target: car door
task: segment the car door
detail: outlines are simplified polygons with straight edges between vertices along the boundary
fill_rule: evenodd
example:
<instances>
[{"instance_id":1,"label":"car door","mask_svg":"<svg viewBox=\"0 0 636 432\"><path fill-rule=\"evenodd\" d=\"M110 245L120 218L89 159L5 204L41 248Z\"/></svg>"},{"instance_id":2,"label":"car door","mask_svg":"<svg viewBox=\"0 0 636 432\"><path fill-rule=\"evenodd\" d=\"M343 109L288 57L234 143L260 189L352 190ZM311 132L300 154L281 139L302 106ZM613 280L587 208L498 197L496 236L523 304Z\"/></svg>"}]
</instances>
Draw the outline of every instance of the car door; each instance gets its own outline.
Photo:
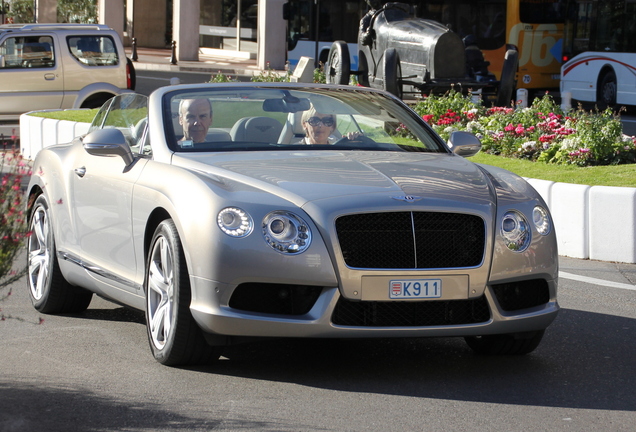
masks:
<instances>
[{"instance_id":1,"label":"car door","mask_svg":"<svg viewBox=\"0 0 636 432\"><path fill-rule=\"evenodd\" d=\"M91 275L101 281L135 293L142 288L134 283L137 267L144 264L136 262L132 226L132 197L134 186L149 159L135 154L133 162L127 165L123 158L118 156L96 156L84 151L73 162L71 180L71 195L75 224L74 228L81 255L81 260ZM142 135L146 124L147 98L142 95L127 94L115 97L110 105L101 125L94 129L107 128L115 128L121 131L134 152L140 147L138 142ZM95 117L101 119L101 112Z\"/></svg>"},{"instance_id":2,"label":"car door","mask_svg":"<svg viewBox=\"0 0 636 432\"><path fill-rule=\"evenodd\" d=\"M9 34L0 41L0 115L19 115L29 111L44 109L60 109L64 95L63 68L57 39L52 35L39 34L17 35Z\"/></svg>"},{"instance_id":3,"label":"car door","mask_svg":"<svg viewBox=\"0 0 636 432\"><path fill-rule=\"evenodd\" d=\"M134 292L139 288L132 283L135 277L137 266L144 263L136 263L134 250L131 214L132 194L135 183L148 160L140 157L127 169L122 158L94 156L86 153L76 161L73 178L73 199L75 228L82 256L82 260L93 276L100 280Z\"/></svg>"}]
</instances>

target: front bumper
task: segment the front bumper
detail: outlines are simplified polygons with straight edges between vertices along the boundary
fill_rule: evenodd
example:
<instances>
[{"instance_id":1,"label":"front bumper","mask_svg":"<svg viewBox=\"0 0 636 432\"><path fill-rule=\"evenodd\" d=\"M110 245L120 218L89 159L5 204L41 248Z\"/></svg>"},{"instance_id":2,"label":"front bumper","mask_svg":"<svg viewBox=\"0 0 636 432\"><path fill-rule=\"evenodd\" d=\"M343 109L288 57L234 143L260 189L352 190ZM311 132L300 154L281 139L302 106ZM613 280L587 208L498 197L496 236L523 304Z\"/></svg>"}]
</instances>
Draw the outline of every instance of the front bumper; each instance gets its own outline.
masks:
<instances>
[{"instance_id":1,"label":"front bumper","mask_svg":"<svg viewBox=\"0 0 636 432\"><path fill-rule=\"evenodd\" d=\"M408 321L398 320L393 324L372 319L375 308L370 301L363 307L365 317L349 321L334 317L339 301L361 303L344 299L337 287L324 287L309 311L300 315L277 314L240 310L228 306L227 293L231 290L213 281L197 278L191 278L193 293L191 311L195 320L205 332L217 335L259 337L363 338L384 337L457 337L516 333L543 330L554 320L559 310L556 298L557 280L545 280L549 295L544 304L513 310L503 310L494 288L487 285L482 298L464 300L460 309L455 301L421 300L417 302L437 303L433 308L437 317L428 326L417 320L415 325L404 325ZM466 302L480 302L488 308L475 318L470 305L466 316L471 316L465 320L454 318L455 310L466 309ZM358 325L342 325L334 322L356 322Z\"/></svg>"}]
</instances>

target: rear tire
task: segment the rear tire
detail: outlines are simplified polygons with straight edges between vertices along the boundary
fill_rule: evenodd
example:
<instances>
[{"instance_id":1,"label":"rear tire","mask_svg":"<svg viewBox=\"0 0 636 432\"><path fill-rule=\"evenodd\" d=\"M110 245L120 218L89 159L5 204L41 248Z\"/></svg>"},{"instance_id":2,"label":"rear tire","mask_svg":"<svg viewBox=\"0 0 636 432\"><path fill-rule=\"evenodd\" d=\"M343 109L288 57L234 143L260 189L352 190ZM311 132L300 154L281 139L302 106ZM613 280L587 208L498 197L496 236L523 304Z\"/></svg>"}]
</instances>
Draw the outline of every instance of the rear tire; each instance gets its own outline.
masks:
<instances>
[{"instance_id":1,"label":"rear tire","mask_svg":"<svg viewBox=\"0 0 636 432\"><path fill-rule=\"evenodd\" d=\"M389 48L385 50L383 60L383 89L401 99L403 95L401 81L401 68L399 56L395 48Z\"/></svg>"},{"instance_id":2,"label":"rear tire","mask_svg":"<svg viewBox=\"0 0 636 432\"><path fill-rule=\"evenodd\" d=\"M523 355L531 352L538 347L543 337L545 330L530 332L521 335L509 334L492 335L465 337L465 340L469 347L474 350L477 354L486 355Z\"/></svg>"},{"instance_id":3,"label":"rear tire","mask_svg":"<svg viewBox=\"0 0 636 432\"><path fill-rule=\"evenodd\" d=\"M80 313L87 309L92 299L92 292L74 286L67 282L60 270L56 252L56 247L48 202L43 195L39 195L35 202L31 212L29 227L31 234L27 243L27 283L31 300L35 309L42 313L50 314L69 313Z\"/></svg>"},{"instance_id":4,"label":"rear tire","mask_svg":"<svg viewBox=\"0 0 636 432\"><path fill-rule=\"evenodd\" d=\"M329 52L327 62L325 67L326 83L331 84L348 85L350 77L350 59L348 45L343 41L334 41Z\"/></svg>"},{"instance_id":5,"label":"rear tire","mask_svg":"<svg viewBox=\"0 0 636 432\"><path fill-rule=\"evenodd\" d=\"M369 87L369 69L367 60L363 50L358 50L358 81L361 86Z\"/></svg>"},{"instance_id":6,"label":"rear tire","mask_svg":"<svg viewBox=\"0 0 636 432\"><path fill-rule=\"evenodd\" d=\"M100 108L115 95L97 95L86 100L82 103L81 108L93 109Z\"/></svg>"},{"instance_id":7,"label":"rear tire","mask_svg":"<svg viewBox=\"0 0 636 432\"><path fill-rule=\"evenodd\" d=\"M189 276L181 242L175 224L170 218L160 223L153 235L147 261L144 287L146 294L146 315L147 331L150 347L154 357L159 363L170 366L208 363L220 357L220 347L213 347L207 344L202 331L194 320L190 311L191 291Z\"/></svg>"},{"instance_id":8,"label":"rear tire","mask_svg":"<svg viewBox=\"0 0 636 432\"><path fill-rule=\"evenodd\" d=\"M518 67L518 51L514 50L508 50L505 55L505 59L503 64L501 77L497 94L496 106L501 107L506 107L510 106L516 84L516 75Z\"/></svg>"},{"instance_id":9,"label":"rear tire","mask_svg":"<svg viewBox=\"0 0 636 432\"><path fill-rule=\"evenodd\" d=\"M610 70L604 74L600 81L597 92L597 106L600 110L604 110L607 108L615 108L616 104L617 92L617 83L616 76L614 71Z\"/></svg>"}]
</instances>

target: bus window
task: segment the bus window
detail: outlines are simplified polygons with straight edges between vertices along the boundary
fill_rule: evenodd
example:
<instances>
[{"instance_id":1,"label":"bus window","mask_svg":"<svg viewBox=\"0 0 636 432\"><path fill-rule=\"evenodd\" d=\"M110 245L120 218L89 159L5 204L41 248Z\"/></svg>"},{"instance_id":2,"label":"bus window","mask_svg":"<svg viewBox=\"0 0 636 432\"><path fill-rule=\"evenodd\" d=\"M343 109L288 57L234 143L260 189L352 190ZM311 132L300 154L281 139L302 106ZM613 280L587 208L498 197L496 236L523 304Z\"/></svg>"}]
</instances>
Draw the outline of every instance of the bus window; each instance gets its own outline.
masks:
<instances>
[{"instance_id":1,"label":"bus window","mask_svg":"<svg viewBox=\"0 0 636 432\"><path fill-rule=\"evenodd\" d=\"M447 26L463 38L470 34L477 38L477 45L483 50L493 50L503 47L506 42L506 0L471 1L461 0L432 0L418 3L417 16L437 21Z\"/></svg>"},{"instance_id":2,"label":"bus window","mask_svg":"<svg viewBox=\"0 0 636 432\"><path fill-rule=\"evenodd\" d=\"M604 3L600 4L596 29L596 43L593 50L600 51L622 51L622 40L624 4L620 3Z\"/></svg>"},{"instance_id":3,"label":"bus window","mask_svg":"<svg viewBox=\"0 0 636 432\"><path fill-rule=\"evenodd\" d=\"M636 2L632 3L626 3L625 24L625 45L624 49L628 52L636 52Z\"/></svg>"},{"instance_id":4,"label":"bus window","mask_svg":"<svg viewBox=\"0 0 636 432\"><path fill-rule=\"evenodd\" d=\"M318 3L313 0L290 0L285 4L284 13L287 23L288 60L291 66L295 66L301 56L316 57L316 51L318 47L317 60L324 63L327 59L329 49L333 41L342 40L350 44L351 64L357 66L357 42L359 22L368 9L364 0L322 0Z\"/></svg>"},{"instance_id":5,"label":"bus window","mask_svg":"<svg viewBox=\"0 0 636 432\"><path fill-rule=\"evenodd\" d=\"M519 11L520 16L519 17L520 21L526 23L540 24L557 23L563 23L565 19L565 2L562 0L520 0Z\"/></svg>"}]
</instances>

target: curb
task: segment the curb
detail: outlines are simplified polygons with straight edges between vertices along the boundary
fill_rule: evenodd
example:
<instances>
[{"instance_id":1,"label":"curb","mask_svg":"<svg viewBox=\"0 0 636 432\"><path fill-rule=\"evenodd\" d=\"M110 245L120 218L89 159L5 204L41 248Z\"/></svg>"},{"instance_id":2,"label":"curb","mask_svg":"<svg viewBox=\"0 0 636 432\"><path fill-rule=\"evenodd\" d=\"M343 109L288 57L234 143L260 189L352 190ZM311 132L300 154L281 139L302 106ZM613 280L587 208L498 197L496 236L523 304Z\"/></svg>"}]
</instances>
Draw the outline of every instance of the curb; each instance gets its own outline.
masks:
<instances>
[{"instance_id":1,"label":"curb","mask_svg":"<svg viewBox=\"0 0 636 432\"><path fill-rule=\"evenodd\" d=\"M185 72L206 74L215 75L219 73L226 75L238 76L251 78L252 76L256 76L261 71L257 70L253 71L240 68L235 68L217 65L213 66L197 66L177 65L150 63L134 63L135 70L140 71L144 70L148 71L171 72Z\"/></svg>"},{"instance_id":2,"label":"curb","mask_svg":"<svg viewBox=\"0 0 636 432\"><path fill-rule=\"evenodd\" d=\"M636 188L580 185L525 178L543 198L551 212L557 234L559 255L575 258L636 264ZM59 143L66 143L72 141L74 137L86 134L90 124L30 116L26 113L20 117L21 140L21 153L26 159L33 160L35 156L42 148Z\"/></svg>"}]
</instances>

